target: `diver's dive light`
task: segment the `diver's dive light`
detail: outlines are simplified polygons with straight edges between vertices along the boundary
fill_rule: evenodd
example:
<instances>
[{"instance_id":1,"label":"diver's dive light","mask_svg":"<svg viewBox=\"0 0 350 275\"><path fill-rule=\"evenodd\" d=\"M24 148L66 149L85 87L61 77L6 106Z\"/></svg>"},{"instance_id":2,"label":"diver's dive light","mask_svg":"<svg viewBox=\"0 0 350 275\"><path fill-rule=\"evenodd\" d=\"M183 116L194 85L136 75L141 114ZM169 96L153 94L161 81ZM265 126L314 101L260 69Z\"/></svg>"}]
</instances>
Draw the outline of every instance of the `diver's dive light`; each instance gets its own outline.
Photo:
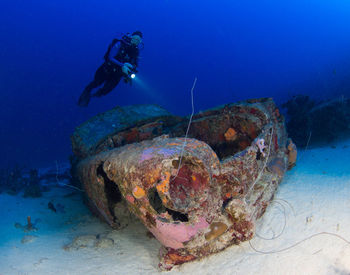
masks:
<instances>
[{"instance_id":1,"label":"diver's dive light","mask_svg":"<svg viewBox=\"0 0 350 275\"><path fill-rule=\"evenodd\" d=\"M136 76L135 72L134 74L133 72L130 76L131 79L134 79Z\"/></svg>"}]
</instances>

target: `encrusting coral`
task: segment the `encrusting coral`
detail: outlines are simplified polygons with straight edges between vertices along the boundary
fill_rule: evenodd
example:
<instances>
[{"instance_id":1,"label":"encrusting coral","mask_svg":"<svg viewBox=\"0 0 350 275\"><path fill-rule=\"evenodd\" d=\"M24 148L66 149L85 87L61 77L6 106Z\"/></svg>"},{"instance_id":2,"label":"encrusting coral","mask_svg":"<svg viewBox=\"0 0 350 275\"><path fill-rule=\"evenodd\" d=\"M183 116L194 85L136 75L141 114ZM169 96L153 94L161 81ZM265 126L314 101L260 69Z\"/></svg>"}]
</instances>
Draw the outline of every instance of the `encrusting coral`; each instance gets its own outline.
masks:
<instances>
[{"instance_id":1,"label":"encrusting coral","mask_svg":"<svg viewBox=\"0 0 350 275\"><path fill-rule=\"evenodd\" d=\"M141 221L163 246L159 267L168 270L177 265L200 258L219 251L230 245L251 239L254 234L256 220L263 215L284 175L286 168L295 164L296 151L291 142L287 143L287 135L284 125L284 119L270 98L245 101L218 107L194 115L189 129L188 119L174 117L154 107L156 112L163 115L136 122L132 119L133 123L117 130L108 130L103 138L92 144L89 136L94 130L93 120L79 127L73 137L73 150L76 154L77 160L75 171L87 195L90 208L114 228L120 228L127 208ZM112 118L107 124L121 125L110 112L99 116L99 122ZM117 112L122 113L123 121L127 121L127 116L132 114L135 107L131 107L130 111L126 108ZM83 140L90 141L85 146Z\"/></svg>"}]
</instances>

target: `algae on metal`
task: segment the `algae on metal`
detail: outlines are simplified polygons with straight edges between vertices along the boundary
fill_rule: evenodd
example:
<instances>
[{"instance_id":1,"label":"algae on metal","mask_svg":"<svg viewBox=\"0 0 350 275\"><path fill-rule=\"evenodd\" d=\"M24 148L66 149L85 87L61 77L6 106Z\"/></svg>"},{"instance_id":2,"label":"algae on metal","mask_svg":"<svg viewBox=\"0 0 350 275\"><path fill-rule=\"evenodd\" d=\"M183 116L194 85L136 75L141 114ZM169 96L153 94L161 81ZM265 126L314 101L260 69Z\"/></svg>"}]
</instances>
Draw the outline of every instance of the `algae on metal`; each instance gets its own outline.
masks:
<instances>
[{"instance_id":1,"label":"algae on metal","mask_svg":"<svg viewBox=\"0 0 350 275\"><path fill-rule=\"evenodd\" d=\"M167 117L166 121L157 119L133 125L114 132L105 139L113 142L99 141L99 145L94 145L89 157L80 159L76 171L88 195L90 208L112 226L118 228L125 226L132 216L138 217L148 229L163 245L159 267L168 270L175 265L201 258L221 250L230 245L251 239L254 234L256 220L263 215L287 169L295 164L296 148L287 135L283 118L271 99L264 98L220 106L194 115L188 135L185 139L188 118ZM78 156L82 156L78 150L83 147L73 148Z\"/></svg>"}]
</instances>

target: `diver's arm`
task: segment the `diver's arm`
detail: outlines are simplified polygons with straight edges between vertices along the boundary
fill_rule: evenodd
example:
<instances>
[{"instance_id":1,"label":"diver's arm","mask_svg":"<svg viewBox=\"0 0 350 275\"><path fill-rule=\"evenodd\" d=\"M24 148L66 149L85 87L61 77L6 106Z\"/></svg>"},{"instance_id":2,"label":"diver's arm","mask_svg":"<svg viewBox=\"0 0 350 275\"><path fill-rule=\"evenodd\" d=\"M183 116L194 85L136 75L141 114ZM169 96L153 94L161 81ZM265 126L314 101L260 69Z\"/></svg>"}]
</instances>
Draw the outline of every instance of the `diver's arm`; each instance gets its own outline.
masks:
<instances>
[{"instance_id":1,"label":"diver's arm","mask_svg":"<svg viewBox=\"0 0 350 275\"><path fill-rule=\"evenodd\" d=\"M125 64L121 62L114 58L117 54L120 48L121 42L117 42L112 48L110 51L108 58L108 60L117 65L121 67Z\"/></svg>"}]
</instances>

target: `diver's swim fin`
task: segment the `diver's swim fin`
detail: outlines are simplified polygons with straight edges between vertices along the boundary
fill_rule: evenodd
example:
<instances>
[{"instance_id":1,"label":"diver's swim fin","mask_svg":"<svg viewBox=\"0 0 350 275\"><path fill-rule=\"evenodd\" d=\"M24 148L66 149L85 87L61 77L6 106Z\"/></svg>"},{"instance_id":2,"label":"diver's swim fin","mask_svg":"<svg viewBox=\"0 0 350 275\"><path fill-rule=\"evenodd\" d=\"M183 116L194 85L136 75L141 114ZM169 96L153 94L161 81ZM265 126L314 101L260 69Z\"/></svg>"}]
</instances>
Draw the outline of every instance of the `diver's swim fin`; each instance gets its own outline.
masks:
<instances>
[{"instance_id":1,"label":"diver's swim fin","mask_svg":"<svg viewBox=\"0 0 350 275\"><path fill-rule=\"evenodd\" d=\"M84 90L80 97L79 96L78 105L81 107L87 107L89 103L91 97L90 92L89 90Z\"/></svg>"}]
</instances>

